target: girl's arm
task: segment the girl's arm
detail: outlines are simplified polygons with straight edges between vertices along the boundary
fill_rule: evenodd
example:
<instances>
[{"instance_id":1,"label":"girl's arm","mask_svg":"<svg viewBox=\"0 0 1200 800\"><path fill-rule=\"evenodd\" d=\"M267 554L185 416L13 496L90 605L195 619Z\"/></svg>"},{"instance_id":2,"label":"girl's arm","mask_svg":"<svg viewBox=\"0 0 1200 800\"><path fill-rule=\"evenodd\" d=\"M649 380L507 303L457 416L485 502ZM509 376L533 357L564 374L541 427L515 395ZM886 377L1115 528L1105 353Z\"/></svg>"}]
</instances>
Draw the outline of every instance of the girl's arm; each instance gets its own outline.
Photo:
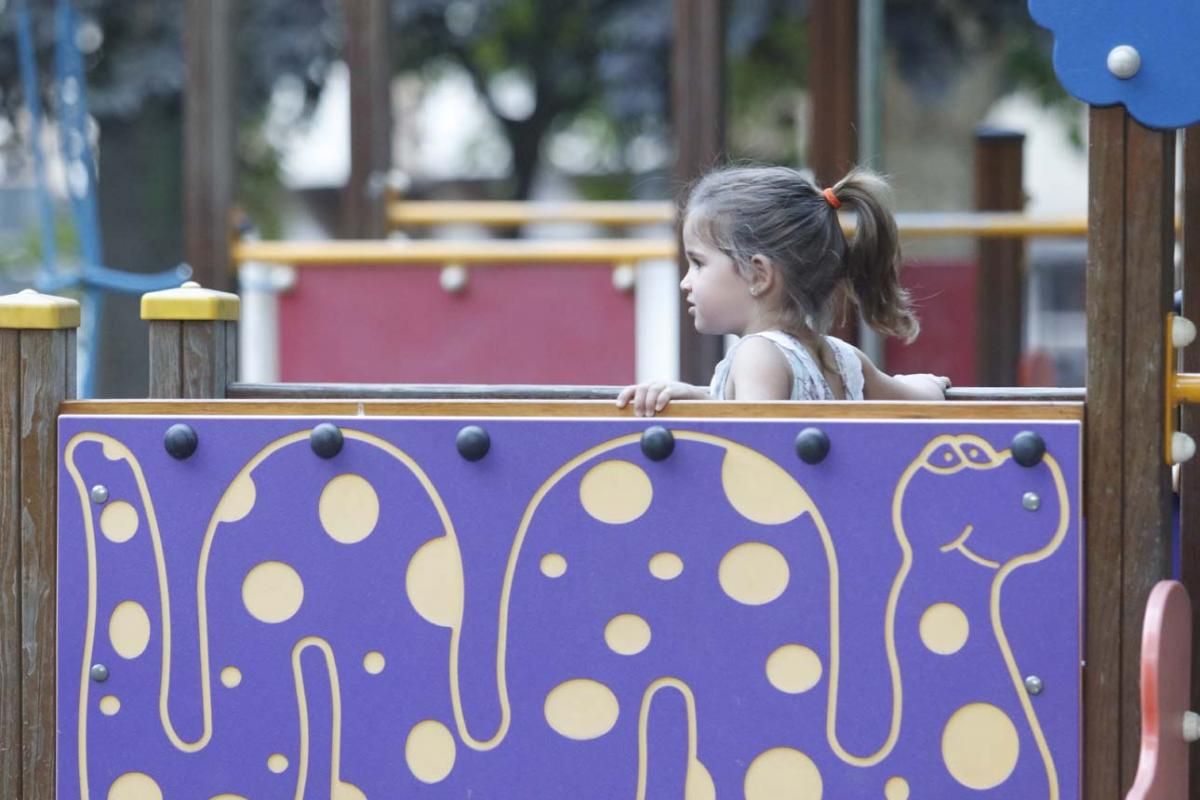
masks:
<instances>
[{"instance_id":1,"label":"girl's arm","mask_svg":"<svg viewBox=\"0 0 1200 800\"><path fill-rule=\"evenodd\" d=\"M794 379L792 371L779 347L764 337L750 336L741 340L733 358L725 393L728 400L751 401L786 400L790 398Z\"/></svg>"},{"instance_id":2,"label":"girl's arm","mask_svg":"<svg viewBox=\"0 0 1200 800\"><path fill-rule=\"evenodd\" d=\"M706 388L676 381L656 381L627 386L622 389L618 396L616 403L618 408L623 408L632 401L635 416L652 416L666 408L670 401L674 399L709 400L711 396Z\"/></svg>"},{"instance_id":3,"label":"girl's arm","mask_svg":"<svg viewBox=\"0 0 1200 800\"><path fill-rule=\"evenodd\" d=\"M865 354L856 349L861 362L864 378L864 398L870 400L921 400L940 401L945 399L945 390L951 386L948 378L931 374L889 375L879 370Z\"/></svg>"},{"instance_id":4,"label":"girl's arm","mask_svg":"<svg viewBox=\"0 0 1200 800\"><path fill-rule=\"evenodd\" d=\"M734 356L725 390L726 399L744 401L785 400L790 398L793 377L785 358L775 345L762 337L749 337L740 343ZM625 387L618 395L617 406L621 408L632 403L635 416L651 416L665 409L672 400L712 400L709 389L679 382L655 381Z\"/></svg>"}]
</instances>

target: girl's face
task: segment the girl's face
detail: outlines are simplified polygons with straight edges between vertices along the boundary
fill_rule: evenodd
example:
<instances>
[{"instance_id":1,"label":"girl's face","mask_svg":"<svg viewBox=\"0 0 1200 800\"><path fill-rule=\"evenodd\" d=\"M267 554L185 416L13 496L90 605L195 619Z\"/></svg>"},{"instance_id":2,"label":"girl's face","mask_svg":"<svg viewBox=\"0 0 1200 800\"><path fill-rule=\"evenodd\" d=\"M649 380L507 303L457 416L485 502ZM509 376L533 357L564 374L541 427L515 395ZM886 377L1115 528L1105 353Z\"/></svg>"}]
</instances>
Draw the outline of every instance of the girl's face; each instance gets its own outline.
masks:
<instances>
[{"instance_id":1,"label":"girl's face","mask_svg":"<svg viewBox=\"0 0 1200 800\"><path fill-rule=\"evenodd\" d=\"M688 269L680 284L697 331L706 334L743 334L751 321L755 304L750 292L750 284L737 269L731 258L711 245L697 234L695 220L689 216L683 228L683 241L688 262Z\"/></svg>"}]
</instances>

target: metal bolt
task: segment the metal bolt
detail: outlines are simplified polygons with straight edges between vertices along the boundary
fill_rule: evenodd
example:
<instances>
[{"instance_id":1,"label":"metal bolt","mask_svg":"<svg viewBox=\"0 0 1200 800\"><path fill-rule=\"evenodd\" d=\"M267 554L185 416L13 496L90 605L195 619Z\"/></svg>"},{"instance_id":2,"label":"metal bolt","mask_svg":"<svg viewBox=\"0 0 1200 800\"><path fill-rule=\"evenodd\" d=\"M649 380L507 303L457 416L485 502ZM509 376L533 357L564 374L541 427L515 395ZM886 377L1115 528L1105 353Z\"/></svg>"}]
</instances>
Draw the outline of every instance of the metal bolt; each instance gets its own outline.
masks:
<instances>
[{"instance_id":1,"label":"metal bolt","mask_svg":"<svg viewBox=\"0 0 1200 800\"><path fill-rule=\"evenodd\" d=\"M105 504L109 498L109 493L107 488L103 485L98 484L92 487L90 491L90 496L93 502L97 504Z\"/></svg>"},{"instance_id":2,"label":"metal bolt","mask_svg":"<svg viewBox=\"0 0 1200 800\"><path fill-rule=\"evenodd\" d=\"M1040 506L1040 498L1035 492L1025 492L1022 498L1022 504L1025 509L1031 511L1036 511Z\"/></svg>"},{"instance_id":3,"label":"metal bolt","mask_svg":"<svg viewBox=\"0 0 1200 800\"><path fill-rule=\"evenodd\" d=\"M1141 60L1139 52L1133 47L1128 45L1119 45L1110 51L1106 59L1106 65L1113 76L1119 79L1126 80L1137 74L1141 66Z\"/></svg>"},{"instance_id":4,"label":"metal bolt","mask_svg":"<svg viewBox=\"0 0 1200 800\"><path fill-rule=\"evenodd\" d=\"M1044 688L1043 682L1041 678L1035 675L1025 676L1024 683L1028 693L1035 696L1041 694Z\"/></svg>"},{"instance_id":5,"label":"metal bolt","mask_svg":"<svg viewBox=\"0 0 1200 800\"><path fill-rule=\"evenodd\" d=\"M91 667L90 674L93 681L98 682L105 682L109 676L109 670L105 665L97 663Z\"/></svg>"}]
</instances>

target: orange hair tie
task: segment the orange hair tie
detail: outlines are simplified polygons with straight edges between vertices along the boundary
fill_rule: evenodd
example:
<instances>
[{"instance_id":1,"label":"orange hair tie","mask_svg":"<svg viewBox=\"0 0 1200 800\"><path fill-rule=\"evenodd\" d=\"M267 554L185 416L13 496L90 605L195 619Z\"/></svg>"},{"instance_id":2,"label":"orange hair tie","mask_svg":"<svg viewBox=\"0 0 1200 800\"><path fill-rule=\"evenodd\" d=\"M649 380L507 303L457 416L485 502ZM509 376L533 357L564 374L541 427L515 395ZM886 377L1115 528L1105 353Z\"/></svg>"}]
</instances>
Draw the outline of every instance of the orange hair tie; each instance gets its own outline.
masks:
<instances>
[{"instance_id":1,"label":"orange hair tie","mask_svg":"<svg viewBox=\"0 0 1200 800\"><path fill-rule=\"evenodd\" d=\"M836 196L832 188L825 188L822 193L830 206L836 210L841 208L842 203Z\"/></svg>"}]
</instances>

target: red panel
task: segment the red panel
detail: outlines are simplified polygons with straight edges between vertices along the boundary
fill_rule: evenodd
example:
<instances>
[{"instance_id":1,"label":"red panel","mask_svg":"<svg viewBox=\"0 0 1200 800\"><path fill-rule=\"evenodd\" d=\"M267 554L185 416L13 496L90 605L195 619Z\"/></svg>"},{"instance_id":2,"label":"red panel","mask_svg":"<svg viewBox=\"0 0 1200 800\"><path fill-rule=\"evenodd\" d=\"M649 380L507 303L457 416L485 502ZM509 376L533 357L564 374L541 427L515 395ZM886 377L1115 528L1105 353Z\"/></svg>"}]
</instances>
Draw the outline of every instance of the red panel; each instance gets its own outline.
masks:
<instances>
[{"instance_id":1,"label":"red panel","mask_svg":"<svg viewBox=\"0 0 1200 800\"><path fill-rule=\"evenodd\" d=\"M976 383L976 356L975 315L977 266L970 262L941 262L937 263L907 263L901 273L902 283L911 293L921 325L920 335L912 345L906 345L896 339L889 339L885 346L886 370L891 373L932 373L949 377L955 386L970 386Z\"/></svg>"},{"instance_id":2,"label":"red panel","mask_svg":"<svg viewBox=\"0 0 1200 800\"><path fill-rule=\"evenodd\" d=\"M489 267L470 269L466 290L452 295L439 287L439 269L376 267L299 268L297 285L280 299L281 380L289 382L338 382L624 384L634 382L635 334L633 294L613 289L610 266L574 266L568 267Z\"/></svg>"}]
</instances>

